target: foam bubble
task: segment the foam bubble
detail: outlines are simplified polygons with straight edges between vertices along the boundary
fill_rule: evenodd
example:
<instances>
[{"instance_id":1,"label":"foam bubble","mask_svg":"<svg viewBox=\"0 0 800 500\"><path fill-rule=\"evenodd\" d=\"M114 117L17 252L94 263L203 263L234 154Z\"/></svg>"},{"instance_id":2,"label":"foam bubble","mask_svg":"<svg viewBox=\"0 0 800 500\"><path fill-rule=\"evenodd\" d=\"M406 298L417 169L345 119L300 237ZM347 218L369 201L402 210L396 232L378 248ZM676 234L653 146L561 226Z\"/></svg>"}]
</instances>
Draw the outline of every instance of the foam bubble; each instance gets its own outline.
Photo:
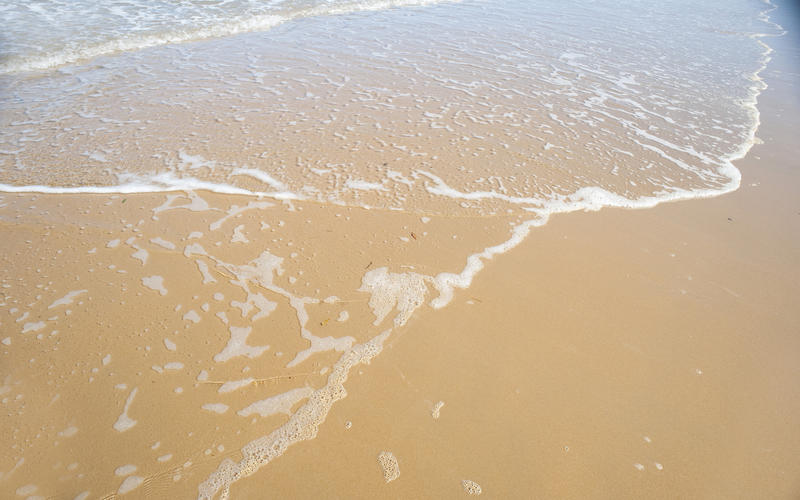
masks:
<instances>
[{"instance_id":1,"label":"foam bubble","mask_svg":"<svg viewBox=\"0 0 800 500\"><path fill-rule=\"evenodd\" d=\"M368 342L354 346L346 351L333 367L325 386L313 392L306 403L291 415L288 421L270 434L251 441L241 449L243 459L238 463L226 458L219 466L198 488L199 500L212 500L220 492L220 498L227 498L232 484L236 481L254 473L263 466L284 453L287 448L297 442L313 439L334 403L346 396L344 385L352 368L363 363L367 363L379 353L391 330L387 330Z\"/></svg>"},{"instance_id":2,"label":"foam bubble","mask_svg":"<svg viewBox=\"0 0 800 500\"><path fill-rule=\"evenodd\" d=\"M378 462L382 470L385 482L388 483L398 478L400 474L399 464L393 453L388 451L383 451L378 456Z\"/></svg>"},{"instance_id":3,"label":"foam bubble","mask_svg":"<svg viewBox=\"0 0 800 500\"><path fill-rule=\"evenodd\" d=\"M471 480L464 479L461 484L465 492L469 495L479 495L483 492L481 486L477 483Z\"/></svg>"},{"instance_id":4,"label":"foam bubble","mask_svg":"<svg viewBox=\"0 0 800 500\"><path fill-rule=\"evenodd\" d=\"M436 420L440 417L440 412L441 408L446 404L442 401L438 401L434 406L431 412L432 416L432 418Z\"/></svg>"},{"instance_id":5,"label":"foam bubble","mask_svg":"<svg viewBox=\"0 0 800 500\"><path fill-rule=\"evenodd\" d=\"M424 299L427 289L425 276L415 273L390 273L386 267L382 267L371 270L364 274L359 291L372 293L368 304L376 318L374 325L379 325L392 310L397 310L398 314L394 317L394 326L400 326L405 324L415 310L424 303Z\"/></svg>"}]
</instances>

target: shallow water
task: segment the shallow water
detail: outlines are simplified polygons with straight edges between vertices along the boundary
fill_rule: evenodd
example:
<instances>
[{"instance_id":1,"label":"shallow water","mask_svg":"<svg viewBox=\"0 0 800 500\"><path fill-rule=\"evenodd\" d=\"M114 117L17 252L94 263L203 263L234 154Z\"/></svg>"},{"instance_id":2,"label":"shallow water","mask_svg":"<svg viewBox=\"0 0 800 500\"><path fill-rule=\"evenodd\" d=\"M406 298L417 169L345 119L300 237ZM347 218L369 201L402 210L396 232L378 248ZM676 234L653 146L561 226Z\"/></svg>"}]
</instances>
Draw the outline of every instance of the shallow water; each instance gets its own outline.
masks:
<instances>
[{"instance_id":1,"label":"shallow water","mask_svg":"<svg viewBox=\"0 0 800 500\"><path fill-rule=\"evenodd\" d=\"M626 204L714 194L736 188L740 176L729 160L749 148L757 122L754 97L761 85L755 75L765 62L767 49L754 36L777 28L757 19L764 5L660 3L658 10L637 2L622 7L600 1L580 6L524 2L465 2L296 20L267 31L124 53L42 73L17 73L4 76L0 177L10 191L39 186L135 191L205 188L223 192L262 193L348 204L426 210L429 197L455 199L454 207L497 210L508 204L529 209L563 209L563 203ZM208 7L208 19L229 19Z\"/></svg>"}]
</instances>

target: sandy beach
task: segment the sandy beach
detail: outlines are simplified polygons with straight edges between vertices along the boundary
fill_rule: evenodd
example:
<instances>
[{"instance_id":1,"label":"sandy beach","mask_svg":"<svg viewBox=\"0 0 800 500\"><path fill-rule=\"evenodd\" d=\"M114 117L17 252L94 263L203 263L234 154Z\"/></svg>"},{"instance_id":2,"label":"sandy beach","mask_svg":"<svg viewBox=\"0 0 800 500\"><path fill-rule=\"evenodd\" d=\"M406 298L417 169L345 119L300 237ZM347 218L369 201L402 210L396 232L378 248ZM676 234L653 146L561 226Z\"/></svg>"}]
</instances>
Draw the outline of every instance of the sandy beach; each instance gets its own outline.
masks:
<instances>
[{"instance_id":1,"label":"sandy beach","mask_svg":"<svg viewBox=\"0 0 800 500\"><path fill-rule=\"evenodd\" d=\"M770 87L759 97L761 140L738 165L745 177L740 191L714 199L665 204L650 210L615 210L558 216L512 251L493 262L448 309L424 314L389 344L378 360L348 386L349 397L336 406L313 446L295 448L274 466L263 482L242 483L242 496L253 496L264 486L283 495L326 498L463 498L462 480L475 480L489 498L796 498L800 493L800 472L796 459L800 444L800 371L798 367L800 316L794 309L800 293L800 218L796 143L792 131L800 128L797 31L770 42L776 50L764 77ZM381 450L392 450L398 459L401 477L385 485L375 458ZM297 469L304 469L313 480L285 481ZM445 403L437 420L431 414L439 400Z\"/></svg>"},{"instance_id":2,"label":"sandy beach","mask_svg":"<svg viewBox=\"0 0 800 500\"><path fill-rule=\"evenodd\" d=\"M222 498L228 490L231 498L464 498L800 498L800 312L800 173L795 130L800 130L800 26L791 6L779 1L774 20L787 31L782 37L767 37L772 59L759 76L769 87L758 96L760 119L756 143L735 166L743 173L740 189L722 196L665 203L646 209L607 208L554 215L515 239L530 214L499 196L478 209L477 196L452 206L429 193L457 180L418 176L405 160L393 163L375 149L354 154L344 147L330 151L330 161L347 163L349 154L373 166L348 196L329 203L289 196L252 196L203 190L115 193L0 193L0 372L3 415L0 430L0 498ZM311 128L275 156L311 170L334 167L300 161L317 147ZM404 154L418 141L446 158L452 143L419 132L395 147ZM254 157L254 140L238 150L220 133L206 150L230 147L233 159ZM241 171L251 185L283 186L278 180ZM181 149L180 162L219 175L199 157L186 157ZM383 171L409 191L384 194ZM176 141L167 121L159 121L156 142ZM307 187L306 195L345 182L339 177ZM49 161L44 147L24 152L26 161ZM389 122L393 112L364 105L360 110ZM414 194L411 180L428 183L427 195ZM122 137L139 148L139 127ZM348 138L357 144L370 134L365 127ZM265 135L281 128L269 121L257 132ZM46 147L61 147L72 139L65 134ZM111 174L99 167L89 175L102 180ZM195 119L198 132L214 125ZM309 117L325 114L309 104ZM427 103L417 111L429 119Z\"/></svg>"}]
</instances>

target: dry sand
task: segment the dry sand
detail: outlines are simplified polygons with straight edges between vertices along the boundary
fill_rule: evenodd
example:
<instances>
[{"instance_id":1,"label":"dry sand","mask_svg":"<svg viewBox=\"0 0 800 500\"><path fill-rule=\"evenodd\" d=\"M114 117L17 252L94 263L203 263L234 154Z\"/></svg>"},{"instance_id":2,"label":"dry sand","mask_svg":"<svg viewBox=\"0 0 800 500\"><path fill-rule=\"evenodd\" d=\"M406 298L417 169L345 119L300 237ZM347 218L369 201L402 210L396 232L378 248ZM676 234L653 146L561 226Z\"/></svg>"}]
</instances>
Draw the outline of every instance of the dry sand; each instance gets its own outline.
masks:
<instances>
[{"instance_id":1,"label":"dry sand","mask_svg":"<svg viewBox=\"0 0 800 500\"><path fill-rule=\"evenodd\" d=\"M379 357L350 371L346 397L332 406L313 441L300 443L231 490L233 498L448 498L480 493L487 498L796 498L800 493L800 336L800 266L799 152L791 130L800 130L797 37L789 36L774 40L775 60L763 74L770 87L760 98L762 140L738 166L745 176L741 190L720 198L668 204L642 211L615 210L558 216L509 253L490 262L484 272L443 311L422 307L407 324L393 332ZM225 457L238 460L240 447L286 422L283 411L264 417L236 415L255 401L305 387L322 388L345 345L337 344L290 369L285 365L310 343L299 336L296 314L285 299L248 334L246 351L218 362L237 326L249 325L263 301L244 314L232 303L263 292L269 283L236 280L234 274L265 248L242 240L267 243L272 253L286 256L273 282L301 297L337 299L306 305L313 334L363 343L381 332L395 314L378 327L359 287L365 271L379 267L423 273L460 270L469 253L507 238L510 218L436 218L423 223L419 214L280 202L252 207L217 224L234 205L245 206L255 199L198 193L212 210L158 210L168 195L2 195L2 329L3 416L0 445L11 451L0 458L0 496L109 497L131 485L130 498L189 498ZM255 383L229 393L220 393L223 382L253 378ZM212 257L185 252L198 242ZM211 403L226 405L223 415L202 407ZM415 262L413 268L394 269L399 262ZM191 201L182 194L172 206Z\"/></svg>"}]
</instances>

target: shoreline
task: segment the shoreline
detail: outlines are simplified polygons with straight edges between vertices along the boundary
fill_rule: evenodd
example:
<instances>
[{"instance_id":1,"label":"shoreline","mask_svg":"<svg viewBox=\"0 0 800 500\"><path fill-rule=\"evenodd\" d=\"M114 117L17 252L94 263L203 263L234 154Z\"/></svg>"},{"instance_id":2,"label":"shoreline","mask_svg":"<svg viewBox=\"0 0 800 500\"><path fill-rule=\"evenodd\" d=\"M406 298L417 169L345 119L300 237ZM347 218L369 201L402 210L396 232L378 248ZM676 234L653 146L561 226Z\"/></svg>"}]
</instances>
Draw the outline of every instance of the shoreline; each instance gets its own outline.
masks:
<instances>
[{"instance_id":1,"label":"shoreline","mask_svg":"<svg viewBox=\"0 0 800 500\"><path fill-rule=\"evenodd\" d=\"M61 490L64 484L91 484L90 493L189 496L227 458L239 461L239 450L272 428L283 429L303 396L326 388L349 349L403 326L386 340L382 354L324 396L333 400L350 393L317 422L321 431L312 443L292 447L258 476L233 485L232 496L256 496L266 490L302 497L457 496L476 493L512 497L523 491L545 497L632 496L730 497L767 492L780 499L800 490L790 477L791 451L800 448L800 393L800 371L792 365L800 351L792 299L799 296L800 212L791 207L799 174L788 169L797 150L786 131L798 128L797 78L757 92L753 105L766 95L759 140L759 107L747 155L737 163L745 173L745 184L730 194L657 205L645 211L608 208L592 214L546 214L525 223L525 214L463 219L314 203L290 198L252 198L214 193L2 194L2 222L10 236L4 243L2 354L10 370L1 387L9 423L1 438L14 452L0 463L0 480L19 494ZM770 78L797 67L797 50L779 39L774 62L761 70ZM393 282L369 296L366 276L383 268ZM597 207L597 191L589 191L566 212ZM762 444L765 459L754 463L742 458ZM424 308L419 305L419 285L429 286ZM252 241L269 243L269 251L241 245ZM39 479L39 471L49 466L59 473ZM45 409L54 416L28 414L27 408ZM433 189L459 193L441 180ZM342 243L328 234L347 234L352 242Z\"/></svg>"},{"instance_id":2,"label":"shoreline","mask_svg":"<svg viewBox=\"0 0 800 500\"><path fill-rule=\"evenodd\" d=\"M761 139L739 163L745 177L741 189L722 197L664 204L644 212L610 208L596 213L559 215L477 276L471 288L442 311L426 312L388 343L380 357L347 387L350 395L333 409L314 446L291 450L259 480L235 486L231 492L245 496L265 488L278 494L325 498L418 497L456 498L464 496L461 480L475 480L491 497L594 498L644 497L653 498L795 498L800 488L792 458L800 443L800 371L798 367L800 318L792 311L800 277L796 264L800 256L800 214L791 201L798 199L795 147L790 132L800 126L797 71L800 54L791 45L797 34L790 31L765 74L769 86L763 93ZM382 450L393 451L402 474L389 485L383 482L375 459ZM295 469L308 471L302 480L286 480ZM437 402L444 402L438 419L431 418Z\"/></svg>"}]
</instances>

